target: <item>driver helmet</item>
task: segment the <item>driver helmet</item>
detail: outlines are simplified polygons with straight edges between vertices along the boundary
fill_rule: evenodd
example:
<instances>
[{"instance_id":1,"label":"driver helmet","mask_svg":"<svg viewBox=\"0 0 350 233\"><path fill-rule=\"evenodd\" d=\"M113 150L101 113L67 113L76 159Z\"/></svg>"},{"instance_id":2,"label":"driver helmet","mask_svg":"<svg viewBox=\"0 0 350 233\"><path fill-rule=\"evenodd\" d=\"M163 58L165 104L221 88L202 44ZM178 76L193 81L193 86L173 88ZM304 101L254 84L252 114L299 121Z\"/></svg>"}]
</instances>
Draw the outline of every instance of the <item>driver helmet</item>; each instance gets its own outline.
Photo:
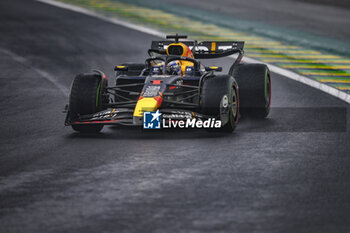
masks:
<instances>
[{"instance_id":1,"label":"driver helmet","mask_svg":"<svg viewBox=\"0 0 350 233\"><path fill-rule=\"evenodd\" d=\"M176 61L172 61L167 64L166 71L169 75L181 75L182 70L181 67L181 62L178 60L174 60Z\"/></svg>"}]
</instances>

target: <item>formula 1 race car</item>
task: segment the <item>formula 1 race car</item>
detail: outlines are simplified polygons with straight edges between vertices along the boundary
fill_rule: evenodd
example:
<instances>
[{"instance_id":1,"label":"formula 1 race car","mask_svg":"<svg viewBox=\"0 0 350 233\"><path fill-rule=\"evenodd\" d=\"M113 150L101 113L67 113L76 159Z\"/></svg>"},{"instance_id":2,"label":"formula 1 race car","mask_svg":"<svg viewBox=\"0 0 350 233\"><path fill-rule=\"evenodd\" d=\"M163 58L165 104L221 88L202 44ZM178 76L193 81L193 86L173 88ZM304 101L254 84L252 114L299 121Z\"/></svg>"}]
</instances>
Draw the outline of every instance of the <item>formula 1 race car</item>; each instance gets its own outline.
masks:
<instances>
[{"instance_id":1,"label":"formula 1 race car","mask_svg":"<svg viewBox=\"0 0 350 233\"><path fill-rule=\"evenodd\" d=\"M70 126L77 131L85 133L95 133L100 131L104 125L113 125L142 126L146 129L154 129L176 127L203 127L213 131L232 132L237 124L239 115L260 118L264 118L269 114L271 98L271 84L270 73L267 66L263 64L241 64L243 53L244 42L238 41L207 41L201 42L185 40L187 36L175 34L166 36L171 40L159 41L153 41L144 64L130 63L122 64L115 67L116 76L115 85L110 86L105 74L97 69L91 73L79 74L74 78L69 99L69 103L66 107L67 113L65 125ZM207 59L223 57L236 54L237 56L229 70L228 74L216 74L222 71L222 67L205 66L197 59Z\"/></svg>"}]
</instances>

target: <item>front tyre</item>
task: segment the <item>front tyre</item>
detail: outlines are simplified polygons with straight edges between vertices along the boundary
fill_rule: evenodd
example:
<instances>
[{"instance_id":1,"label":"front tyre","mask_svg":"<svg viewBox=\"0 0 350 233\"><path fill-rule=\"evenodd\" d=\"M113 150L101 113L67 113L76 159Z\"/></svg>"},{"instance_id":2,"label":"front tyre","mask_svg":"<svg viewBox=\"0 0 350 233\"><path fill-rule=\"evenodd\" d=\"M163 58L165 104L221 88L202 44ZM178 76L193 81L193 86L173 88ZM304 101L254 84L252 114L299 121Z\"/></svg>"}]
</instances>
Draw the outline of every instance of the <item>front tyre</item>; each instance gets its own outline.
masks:
<instances>
[{"instance_id":1,"label":"front tyre","mask_svg":"<svg viewBox=\"0 0 350 233\"><path fill-rule=\"evenodd\" d=\"M231 132L235 129L238 122L239 108L239 104L238 89L237 84L235 80L232 76L226 75L219 75L217 76L209 76L204 79L203 84L201 91L201 99L200 104L201 108L201 112L206 115L219 116L223 123L220 129L213 129L209 131Z\"/></svg>"},{"instance_id":2,"label":"front tyre","mask_svg":"<svg viewBox=\"0 0 350 233\"><path fill-rule=\"evenodd\" d=\"M102 75L91 73L93 74L80 74L76 76L73 82L70 96L69 101L69 108L70 118L72 122L81 115L91 114L102 110L103 90L106 85L106 80L100 77ZM104 125L86 125L74 124L70 126L72 126L73 130L84 133L97 133L101 131Z\"/></svg>"}]
</instances>

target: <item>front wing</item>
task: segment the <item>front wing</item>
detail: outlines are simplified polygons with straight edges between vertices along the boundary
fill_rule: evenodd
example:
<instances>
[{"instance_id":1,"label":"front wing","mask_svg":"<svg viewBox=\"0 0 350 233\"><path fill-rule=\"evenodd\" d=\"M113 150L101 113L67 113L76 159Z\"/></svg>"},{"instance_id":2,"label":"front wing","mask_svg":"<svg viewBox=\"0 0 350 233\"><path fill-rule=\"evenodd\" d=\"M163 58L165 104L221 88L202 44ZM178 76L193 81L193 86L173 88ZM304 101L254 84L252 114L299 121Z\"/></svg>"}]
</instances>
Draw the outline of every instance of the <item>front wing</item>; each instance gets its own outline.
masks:
<instances>
[{"instance_id":1,"label":"front wing","mask_svg":"<svg viewBox=\"0 0 350 233\"><path fill-rule=\"evenodd\" d=\"M142 122L136 124L133 120L133 114L134 110L129 108L110 108L93 114L83 115L74 120L73 121L69 120L69 112L67 116L65 123L66 126L73 125L82 125L80 124L89 125L94 125L98 124L109 125L114 125L137 126L141 126ZM175 121L178 120L197 119L206 120L210 118L216 118L213 116L209 116L187 110L175 109L160 109L159 111L162 115L162 119Z\"/></svg>"}]
</instances>

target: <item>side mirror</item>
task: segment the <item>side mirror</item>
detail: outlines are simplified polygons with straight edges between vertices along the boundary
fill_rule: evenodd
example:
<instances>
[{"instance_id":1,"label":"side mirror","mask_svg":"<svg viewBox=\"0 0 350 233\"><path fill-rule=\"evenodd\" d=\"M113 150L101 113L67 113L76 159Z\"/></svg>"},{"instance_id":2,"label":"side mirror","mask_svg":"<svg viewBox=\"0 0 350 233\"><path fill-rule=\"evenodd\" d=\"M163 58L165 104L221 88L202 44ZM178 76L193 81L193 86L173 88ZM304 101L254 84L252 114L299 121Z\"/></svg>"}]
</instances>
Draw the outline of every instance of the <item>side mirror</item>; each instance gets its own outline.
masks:
<instances>
[{"instance_id":1,"label":"side mirror","mask_svg":"<svg viewBox=\"0 0 350 233\"><path fill-rule=\"evenodd\" d=\"M125 66L121 65L119 66L115 66L114 71L128 71L128 66Z\"/></svg>"},{"instance_id":2,"label":"side mirror","mask_svg":"<svg viewBox=\"0 0 350 233\"><path fill-rule=\"evenodd\" d=\"M191 76L195 75L195 71L194 66L187 66L185 70L185 75Z\"/></svg>"},{"instance_id":3,"label":"side mirror","mask_svg":"<svg viewBox=\"0 0 350 233\"><path fill-rule=\"evenodd\" d=\"M214 71L221 72L222 71L222 67L212 66L208 67L205 67L205 70L208 71Z\"/></svg>"}]
</instances>

